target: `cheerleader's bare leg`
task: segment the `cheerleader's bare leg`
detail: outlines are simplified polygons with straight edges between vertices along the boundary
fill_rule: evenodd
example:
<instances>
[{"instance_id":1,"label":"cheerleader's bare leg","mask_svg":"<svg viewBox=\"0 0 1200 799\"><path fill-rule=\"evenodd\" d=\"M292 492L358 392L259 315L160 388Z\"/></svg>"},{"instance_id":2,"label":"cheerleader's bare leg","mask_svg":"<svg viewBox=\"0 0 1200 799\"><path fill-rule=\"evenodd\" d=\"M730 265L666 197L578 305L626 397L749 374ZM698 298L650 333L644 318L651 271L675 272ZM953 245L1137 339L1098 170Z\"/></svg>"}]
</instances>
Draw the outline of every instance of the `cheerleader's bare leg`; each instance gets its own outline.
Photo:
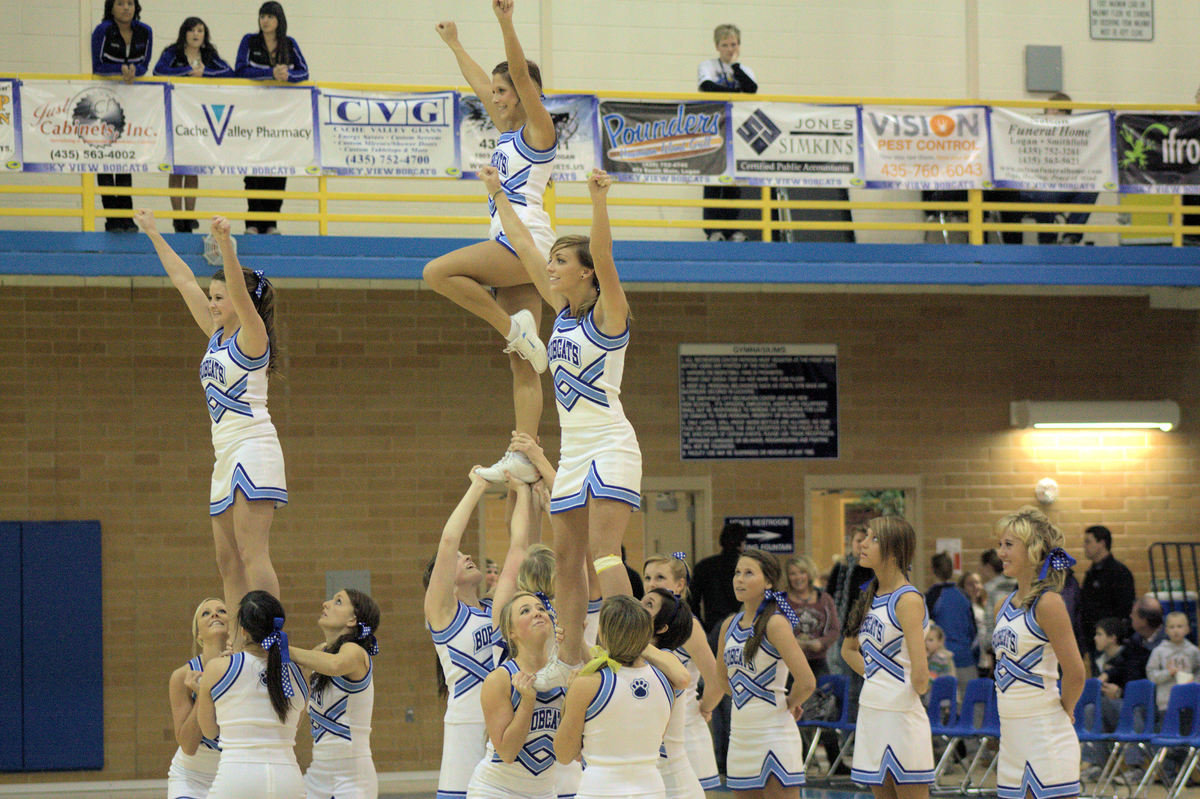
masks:
<instances>
[{"instance_id":1,"label":"cheerleader's bare leg","mask_svg":"<svg viewBox=\"0 0 1200 799\"><path fill-rule=\"evenodd\" d=\"M632 596L632 588L628 573L620 559L622 542L633 509L631 505L620 501L593 497L580 513L587 513L587 536L592 554L598 564L597 571L602 594L605 598L620 594ZM613 556L617 559L615 563L605 559Z\"/></svg>"},{"instance_id":2,"label":"cheerleader's bare leg","mask_svg":"<svg viewBox=\"0 0 1200 799\"><path fill-rule=\"evenodd\" d=\"M509 354L510 367L512 372L515 425L515 429L536 438L543 409L543 394L540 376L529 362L515 352ZM541 321L542 300L534 285L526 284L497 288L496 302L506 315L506 320L519 311L528 309L539 326Z\"/></svg>"},{"instance_id":3,"label":"cheerleader's bare leg","mask_svg":"<svg viewBox=\"0 0 1200 799\"><path fill-rule=\"evenodd\" d=\"M245 572L239 553L234 527L233 511L230 509L217 516L211 517L218 570L222 580L226 608L237 608L242 597L247 593Z\"/></svg>"},{"instance_id":4,"label":"cheerleader's bare leg","mask_svg":"<svg viewBox=\"0 0 1200 799\"><path fill-rule=\"evenodd\" d=\"M232 508L234 528L241 565L244 571L246 591L263 590L278 598L280 589L278 579L269 556L269 534L275 508L273 500L248 500L239 493ZM235 603L239 603L244 593L235 598Z\"/></svg>"}]
</instances>

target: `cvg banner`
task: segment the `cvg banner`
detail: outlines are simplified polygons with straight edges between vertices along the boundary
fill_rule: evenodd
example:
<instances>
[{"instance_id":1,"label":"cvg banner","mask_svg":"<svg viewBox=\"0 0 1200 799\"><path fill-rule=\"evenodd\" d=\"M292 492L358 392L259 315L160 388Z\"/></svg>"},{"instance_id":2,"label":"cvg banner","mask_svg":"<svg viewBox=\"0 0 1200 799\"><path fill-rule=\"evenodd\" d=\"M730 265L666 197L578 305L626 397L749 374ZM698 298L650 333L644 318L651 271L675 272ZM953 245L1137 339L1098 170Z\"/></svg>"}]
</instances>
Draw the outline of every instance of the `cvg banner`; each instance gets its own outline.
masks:
<instances>
[{"instance_id":1,"label":"cvg banner","mask_svg":"<svg viewBox=\"0 0 1200 799\"><path fill-rule=\"evenodd\" d=\"M734 102L732 106L733 177L739 182L755 185L826 187L846 187L863 185L858 173L858 115L856 106L821 106L778 103Z\"/></svg>"},{"instance_id":2,"label":"cvg banner","mask_svg":"<svg viewBox=\"0 0 1200 799\"><path fill-rule=\"evenodd\" d=\"M1116 113L1115 120L1120 191L1132 193L1200 194L1200 114L1182 113L1146 113L1142 114Z\"/></svg>"},{"instance_id":3,"label":"cvg banner","mask_svg":"<svg viewBox=\"0 0 1200 799\"><path fill-rule=\"evenodd\" d=\"M602 168L618 180L659 183L708 183L729 182L728 103L711 101L683 101L676 103L656 103L625 101L603 101L599 103L602 153Z\"/></svg>"},{"instance_id":4,"label":"cvg banner","mask_svg":"<svg viewBox=\"0 0 1200 799\"><path fill-rule=\"evenodd\" d=\"M21 171L21 156L17 85L15 80L3 79L0 83L0 163L5 171Z\"/></svg>"},{"instance_id":5,"label":"cvg banner","mask_svg":"<svg viewBox=\"0 0 1200 799\"><path fill-rule=\"evenodd\" d=\"M1062 114L1028 115L1007 109L993 108L989 115L993 182L997 187L1065 191L1111 191L1116 189L1116 161L1113 147L1111 115L1106 111L1066 115Z\"/></svg>"},{"instance_id":6,"label":"cvg banner","mask_svg":"<svg viewBox=\"0 0 1200 799\"><path fill-rule=\"evenodd\" d=\"M383 175L391 177L427 178L459 176L458 127L455 118L458 109L457 92L438 92L430 94L390 94L375 92L336 91L317 89L317 109L320 121L321 167L327 175Z\"/></svg>"},{"instance_id":7,"label":"cvg banner","mask_svg":"<svg viewBox=\"0 0 1200 799\"><path fill-rule=\"evenodd\" d=\"M171 159L166 118L166 84L154 83L127 84L116 82L22 81L20 88L22 156L26 172L105 172L126 173L170 170Z\"/></svg>"},{"instance_id":8,"label":"cvg banner","mask_svg":"<svg viewBox=\"0 0 1200 799\"><path fill-rule=\"evenodd\" d=\"M988 137L985 106L963 106L925 109L891 109L879 107L863 107L861 113L861 145L862 173L868 188L892 188L929 190L985 188L991 186L988 168Z\"/></svg>"},{"instance_id":9,"label":"cvg banner","mask_svg":"<svg viewBox=\"0 0 1200 799\"><path fill-rule=\"evenodd\" d=\"M175 84L171 93L175 172L181 174L208 174L286 176L302 174L318 174L315 114L315 90L305 87L276 87L212 86L192 84Z\"/></svg>"},{"instance_id":10,"label":"cvg banner","mask_svg":"<svg viewBox=\"0 0 1200 799\"><path fill-rule=\"evenodd\" d=\"M590 171L600 162L599 147L596 133L597 98L591 95L552 95L545 98L544 103L554 122L557 139L557 147L552 176L554 180L564 182L585 182ZM497 131L481 101L475 95L463 95L459 101L464 177L476 177L480 167L488 165L497 141Z\"/></svg>"}]
</instances>

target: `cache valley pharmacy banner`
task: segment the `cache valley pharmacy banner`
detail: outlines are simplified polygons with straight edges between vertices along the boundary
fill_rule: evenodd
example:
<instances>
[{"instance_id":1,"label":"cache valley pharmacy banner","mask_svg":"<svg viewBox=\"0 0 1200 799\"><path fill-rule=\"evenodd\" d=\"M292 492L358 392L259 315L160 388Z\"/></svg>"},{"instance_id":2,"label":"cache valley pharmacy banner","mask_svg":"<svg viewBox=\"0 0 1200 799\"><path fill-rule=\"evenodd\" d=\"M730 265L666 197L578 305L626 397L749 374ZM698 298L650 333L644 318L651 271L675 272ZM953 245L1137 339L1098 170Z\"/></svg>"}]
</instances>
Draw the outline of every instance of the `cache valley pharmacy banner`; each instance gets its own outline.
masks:
<instances>
[{"instance_id":1,"label":"cache valley pharmacy banner","mask_svg":"<svg viewBox=\"0 0 1200 799\"><path fill-rule=\"evenodd\" d=\"M1101 192L1116 190L1116 160L1112 136L1112 118L1108 111L1075 114L1029 115L1006 109L992 108L989 116L993 183L1000 188Z\"/></svg>"},{"instance_id":2,"label":"cache valley pharmacy banner","mask_svg":"<svg viewBox=\"0 0 1200 799\"><path fill-rule=\"evenodd\" d=\"M586 182L589 172L601 162L597 134L597 97L590 95L552 95L544 98L544 104L554 122L557 139L557 146L552 175L553 180L563 182ZM481 101L475 95L463 95L459 102L459 111L464 177L476 177L480 167L488 165L497 143L497 131Z\"/></svg>"},{"instance_id":3,"label":"cache valley pharmacy banner","mask_svg":"<svg viewBox=\"0 0 1200 799\"><path fill-rule=\"evenodd\" d=\"M397 94L350 91L318 90L319 143L321 167L326 174L407 177L457 177L461 174L457 122L457 93L452 91L426 94Z\"/></svg>"},{"instance_id":4,"label":"cache valley pharmacy banner","mask_svg":"<svg viewBox=\"0 0 1200 799\"><path fill-rule=\"evenodd\" d=\"M868 188L927 190L954 190L987 188L991 178L988 166L988 131L986 121L986 106L973 106L921 109L894 109L866 106L861 109L861 170Z\"/></svg>"},{"instance_id":5,"label":"cache valley pharmacy banner","mask_svg":"<svg viewBox=\"0 0 1200 799\"><path fill-rule=\"evenodd\" d=\"M21 129L20 136L24 171L81 173L88 172L121 173L169 171L171 162L166 107L167 84L155 83L126 84L117 82L22 81L20 85Z\"/></svg>"},{"instance_id":6,"label":"cache valley pharmacy banner","mask_svg":"<svg viewBox=\"0 0 1200 799\"><path fill-rule=\"evenodd\" d=\"M283 87L267 88L221 85L174 84L171 95L174 172L184 174L284 176L318 174L315 117L315 89L304 87Z\"/></svg>"},{"instance_id":7,"label":"cache valley pharmacy banner","mask_svg":"<svg viewBox=\"0 0 1200 799\"><path fill-rule=\"evenodd\" d=\"M17 105L18 97L15 80L3 79L0 83L0 163L5 171L21 171L21 162L18 113Z\"/></svg>"},{"instance_id":8,"label":"cache valley pharmacy banner","mask_svg":"<svg viewBox=\"0 0 1200 799\"><path fill-rule=\"evenodd\" d=\"M732 108L733 178L739 182L754 185L825 187L849 187L863 185L858 173L858 116L856 106L824 106L777 103L734 102Z\"/></svg>"}]
</instances>

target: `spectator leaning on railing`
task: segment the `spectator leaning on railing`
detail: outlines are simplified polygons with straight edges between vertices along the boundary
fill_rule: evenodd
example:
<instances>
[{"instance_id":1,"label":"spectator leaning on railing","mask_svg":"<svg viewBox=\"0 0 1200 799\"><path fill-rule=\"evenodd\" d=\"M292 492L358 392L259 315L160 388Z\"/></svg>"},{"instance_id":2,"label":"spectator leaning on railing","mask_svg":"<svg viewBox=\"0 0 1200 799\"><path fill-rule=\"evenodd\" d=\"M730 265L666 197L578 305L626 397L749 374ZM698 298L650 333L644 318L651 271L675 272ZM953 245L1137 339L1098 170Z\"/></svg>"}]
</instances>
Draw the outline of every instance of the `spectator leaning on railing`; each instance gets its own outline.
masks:
<instances>
[{"instance_id":1,"label":"spectator leaning on railing","mask_svg":"<svg viewBox=\"0 0 1200 799\"><path fill-rule=\"evenodd\" d=\"M187 17L182 24L176 41L164 49L154 69L154 75L219 78L233 76L233 69L220 56L211 41L206 23L198 17ZM198 176L171 174L169 178L169 186L173 189L181 188L198 189ZM173 196L169 199L173 210L178 211L184 208L189 211L195 211L196 197L184 198ZM199 222L194 219L174 219L173 224L175 232L190 232L198 228Z\"/></svg>"},{"instance_id":2,"label":"spectator leaning on railing","mask_svg":"<svg viewBox=\"0 0 1200 799\"><path fill-rule=\"evenodd\" d=\"M236 73L238 77L259 80L275 80L283 82L298 82L307 80L309 76L307 64L297 42L287 34L287 19L282 5L277 2L264 2L259 10L259 32L245 35L240 44L236 61ZM244 180L246 190L263 190L284 191L287 178L270 176L247 176ZM248 199L249 212L278 213L282 206L282 199ZM274 219L247 220L246 233L278 233Z\"/></svg>"},{"instance_id":3,"label":"spectator leaning on railing","mask_svg":"<svg viewBox=\"0 0 1200 799\"><path fill-rule=\"evenodd\" d=\"M105 0L103 21L93 30L91 44L93 73L97 75L120 75L127 84L135 78L145 75L149 67L152 53L152 32L150 27L139 21L142 8L139 0ZM98 186L132 187L131 174L100 173L97 177ZM133 209L132 198L127 195L101 195L102 206L107 210ZM106 218L105 230L111 232L137 232L137 228L131 217Z\"/></svg>"}]
</instances>

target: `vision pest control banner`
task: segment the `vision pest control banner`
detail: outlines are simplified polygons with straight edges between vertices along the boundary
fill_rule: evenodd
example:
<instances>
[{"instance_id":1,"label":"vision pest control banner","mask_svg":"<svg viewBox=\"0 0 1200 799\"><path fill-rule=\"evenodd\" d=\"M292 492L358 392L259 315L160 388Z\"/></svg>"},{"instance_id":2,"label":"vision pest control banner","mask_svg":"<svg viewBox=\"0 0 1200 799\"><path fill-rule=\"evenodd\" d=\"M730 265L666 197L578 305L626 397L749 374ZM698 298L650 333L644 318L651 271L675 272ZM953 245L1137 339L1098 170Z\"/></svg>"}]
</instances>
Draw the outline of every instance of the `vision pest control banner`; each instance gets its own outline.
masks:
<instances>
[{"instance_id":1,"label":"vision pest control banner","mask_svg":"<svg viewBox=\"0 0 1200 799\"><path fill-rule=\"evenodd\" d=\"M0 80L0 163L5 171L20 171L22 167L21 162L21 155L17 84L14 79Z\"/></svg>"},{"instance_id":2,"label":"vision pest control banner","mask_svg":"<svg viewBox=\"0 0 1200 799\"><path fill-rule=\"evenodd\" d=\"M20 88L22 157L25 171L130 173L170 170L170 156L166 106L166 84L152 83L125 84L117 82L47 81L21 81Z\"/></svg>"},{"instance_id":3,"label":"vision pest control banner","mask_svg":"<svg viewBox=\"0 0 1200 799\"><path fill-rule=\"evenodd\" d=\"M204 174L282 176L318 174L314 90L307 87L255 87L178 84L173 86L171 101L175 172L179 174Z\"/></svg>"},{"instance_id":4,"label":"vision pest control banner","mask_svg":"<svg viewBox=\"0 0 1200 799\"><path fill-rule=\"evenodd\" d=\"M989 115L993 182L996 187L1064 191L1111 191L1116 189L1116 159L1113 147L1111 115L1106 111L1067 115L1061 114L1029 115L1006 109L992 108Z\"/></svg>"},{"instance_id":5,"label":"vision pest control banner","mask_svg":"<svg viewBox=\"0 0 1200 799\"><path fill-rule=\"evenodd\" d=\"M922 190L951 190L989 187L991 177L988 168L988 135L985 106L963 107L891 109L880 107L863 107L861 111L861 142L862 175L868 188L892 188Z\"/></svg>"},{"instance_id":6,"label":"vision pest control banner","mask_svg":"<svg viewBox=\"0 0 1200 799\"><path fill-rule=\"evenodd\" d=\"M1145 113L1141 114L1117 113L1114 120L1117 143L1117 157L1120 191L1132 193L1193 194L1200 192L1200 114L1172 113Z\"/></svg>"},{"instance_id":7,"label":"vision pest control banner","mask_svg":"<svg viewBox=\"0 0 1200 799\"><path fill-rule=\"evenodd\" d=\"M734 102L731 109L733 154L733 176L738 182L756 185L823 187L848 187L863 185L858 170L858 116L856 106L824 106L777 103Z\"/></svg>"},{"instance_id":8,"label":"vision pest control banner","mask_svg":"<svg viewBox=\"0 0 1200 799\"><path fill-rule=\"evenodd\" d=\"M345 175L420 177L458 177L461 173L457 122L457 93L452 91L424 94L396 94L325 90L318 89L317 101L320 130L320 164L326 174Z\"/></svg>"},{"instance_id":9,"label":"vision pest control banner","mask_svg":"<svg viewBox=\"0 0 1200 799\"><path fill-rule=\"evenodd\" d=\"M729 174L728 103L712 101L681 101L677 103L656 103L625 101L603 101L599 104L603 169L618 180L657 183L725 183L733 181Z\"/></svg>"},{"instance_id":10,"label":"vision pest control banner","mask_svg":"<svg viewBox=\"0 0 1200 799\"><path fill-rule=\"evenodd\" d=\"M544 104L554 121L557 140L557 147L552 178L561 182L586 182L588 174L600 161L597 133L597 99L591 95L551 95L544 98ZM475 95L462 95L459 102L464 177L476 177L480 168L489 164L497 143L498 134L481 101Z\"/></svg>"}]
</instances>

